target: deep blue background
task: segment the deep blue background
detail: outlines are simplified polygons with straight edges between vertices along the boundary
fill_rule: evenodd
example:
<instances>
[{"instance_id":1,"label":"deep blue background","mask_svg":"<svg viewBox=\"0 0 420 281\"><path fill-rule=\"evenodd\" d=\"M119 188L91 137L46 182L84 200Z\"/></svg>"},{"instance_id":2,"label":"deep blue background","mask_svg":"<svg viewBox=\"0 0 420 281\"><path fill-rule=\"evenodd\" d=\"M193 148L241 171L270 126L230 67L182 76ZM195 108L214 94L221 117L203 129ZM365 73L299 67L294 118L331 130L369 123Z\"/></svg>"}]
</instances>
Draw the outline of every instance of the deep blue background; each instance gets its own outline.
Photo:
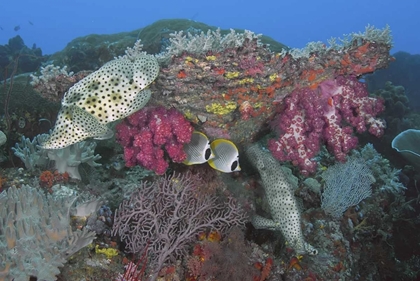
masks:
<instances>
[{"instance_id":1,"label":"deep blue background","mask_svg":"<svg viewBox=\"0 0 420 281\"><path fill-rule=\"evenodd\" d=\"M19 34L30 48L34 43L47 54L61 50L74 38L94 33L105 34L129 31L148 25L159 19L168 18L187 18L223 28L242 28L265 34L291 47L304 47L308 41L325 41L332 36L336 37L353 32L363 31L367 23L382 28L387 24L391 26L394 42L393 52L401 50L420 55L420 0L402 0L398 1L382 0L323 0L319 1L311 0L298 1L290 0L253 1L237 0L188 1L182 0L167 1L75 0L8 0L0 0L0 34L0 44L6 44L9 38ZM18 24L21 29L17 32L13 30Z\"/></svg>"}]
</instances>

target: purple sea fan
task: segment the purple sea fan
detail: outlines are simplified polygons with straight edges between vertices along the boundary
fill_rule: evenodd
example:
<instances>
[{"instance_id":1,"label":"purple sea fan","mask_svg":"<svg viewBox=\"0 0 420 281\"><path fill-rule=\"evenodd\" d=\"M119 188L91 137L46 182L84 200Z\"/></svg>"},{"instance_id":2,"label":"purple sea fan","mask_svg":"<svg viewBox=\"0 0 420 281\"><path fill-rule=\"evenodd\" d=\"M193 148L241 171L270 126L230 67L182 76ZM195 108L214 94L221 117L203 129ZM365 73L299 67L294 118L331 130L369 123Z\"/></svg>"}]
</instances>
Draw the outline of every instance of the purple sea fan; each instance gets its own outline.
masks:
<instances>
[{"instance_id":1,"label":"purple sea fan","mask_svg":"<svg viewBox=\"0 0 420 281\"><path fill-rule=\"evenodd\" d=\"M119 236L126 244L126 251L136 254L143 253L146 248L149 265L150 280L155 280L160 270L166 262L173 261L187 254L187 246L196 240L197 234L210 229L214 229L223 232L235 225L243 225L247 219L247 215L236 203L234 199L230 197L223 199L215 195L201 193L199 187L200 181L190 174L180 175L164 176L153 183L143 182L138 189L134 192L129 199L121 203L115 214L114 223L112 233Z\"/></svg>"}]
</instances>

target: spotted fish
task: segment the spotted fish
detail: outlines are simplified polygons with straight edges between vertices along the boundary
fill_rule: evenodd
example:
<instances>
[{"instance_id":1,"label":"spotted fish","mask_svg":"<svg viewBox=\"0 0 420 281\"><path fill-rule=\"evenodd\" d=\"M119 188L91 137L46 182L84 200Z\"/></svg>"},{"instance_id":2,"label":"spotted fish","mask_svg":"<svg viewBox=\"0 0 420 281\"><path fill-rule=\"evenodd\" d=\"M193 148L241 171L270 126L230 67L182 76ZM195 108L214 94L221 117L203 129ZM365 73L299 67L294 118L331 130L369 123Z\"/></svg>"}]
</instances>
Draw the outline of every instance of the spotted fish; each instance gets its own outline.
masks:
<instances>
[{"instance_id":1,"label":"spotted fish","mask_svg":"<svg viewBox=\"0 0 420 281\"><path fill-rule=\"evenodd\" d=\"M145 88L155 80L159 72L159 66L155 57L147 54L139 55L135 60L125 59L116 59L107 63L98 70L83 79L71 87L64 96L62 102L62 106L59 112L55 126L49 138L41 147L48 149L59 149L81 141L87 138L92 138L103 139L111 137L113 134L106 125L109 123L124 118L145 106L151 96L151 91Z\"/></svg>"},{"instance_id":2,"label":"spotted fish","mask_svg":"<svg viewBox=\"0 0 420 281\"><path fill-rule=\"evenodd\" d=\"M246 150L248 158L260 174L263 185L270 210L272 219L265 218L254 214L251 222L256 229L280 230L288 243L297 253L314 255L318 252L311 245L305 242L301 228L301 220L300 213L294 193L294 190L286 175L283 171L278 161L274 159L272 155L268 151L264 151L257 143Z\"/></svg>"}]
</instances>

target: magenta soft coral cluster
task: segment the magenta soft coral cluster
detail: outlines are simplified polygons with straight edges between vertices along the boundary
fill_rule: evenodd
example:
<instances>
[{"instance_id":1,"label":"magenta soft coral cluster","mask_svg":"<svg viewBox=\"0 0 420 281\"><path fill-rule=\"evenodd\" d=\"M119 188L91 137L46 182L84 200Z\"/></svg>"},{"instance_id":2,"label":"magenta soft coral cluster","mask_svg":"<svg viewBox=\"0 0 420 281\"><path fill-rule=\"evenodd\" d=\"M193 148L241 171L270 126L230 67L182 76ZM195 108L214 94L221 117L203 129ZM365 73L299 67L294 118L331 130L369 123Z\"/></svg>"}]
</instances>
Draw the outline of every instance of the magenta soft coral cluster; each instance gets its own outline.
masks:
<instances>
[{"instance_id":1,"label":"magenta soft coral cluster","mask_svg":"<svg viewBox=\"0 0 420 281\"><path fill-rule=\"evenodd\" d=\"M124 158L127 166L131 167L139 164L147 169L152 170L159 174L164 174L168 166L168 162L165 158L165 150L170 159L174 162L180 163L186 159L186 155L183 149L184 144L189 143L191 139L193 128L180 112L173 108L167 109L164 107L148 107L140 110L126 118L122 123L118 124L116 128L117 134L117 140L124 148Z\"/></svg>"},{"instance_id":2,"label":"magenta soft coral cluster","mask_svg":"<svg viewBox=\"0 0 420 281\"><path fill-rule=\"evenodd\" d=\"M383 100L369 96L365 85L352 76L348 77L340 76L335 79L322 82L317 89L313 90L308 88L296 90L284 100L285 109L277 118L275 125L280 134L279 139L273 139L269 141L269 148L275 157L281 161L290 161L301 169L302 173L306 175L315 171L317 164L313 158L319 151L321 143L325 142L330 151L335 155L336 159L343 162L350 150L356 147L357 139L353 134L353 126L358 133L365 132L369 126L369 132L378 137L382 135L386 124L375 116L384 110Z\"/></svg>"}]
</instances>

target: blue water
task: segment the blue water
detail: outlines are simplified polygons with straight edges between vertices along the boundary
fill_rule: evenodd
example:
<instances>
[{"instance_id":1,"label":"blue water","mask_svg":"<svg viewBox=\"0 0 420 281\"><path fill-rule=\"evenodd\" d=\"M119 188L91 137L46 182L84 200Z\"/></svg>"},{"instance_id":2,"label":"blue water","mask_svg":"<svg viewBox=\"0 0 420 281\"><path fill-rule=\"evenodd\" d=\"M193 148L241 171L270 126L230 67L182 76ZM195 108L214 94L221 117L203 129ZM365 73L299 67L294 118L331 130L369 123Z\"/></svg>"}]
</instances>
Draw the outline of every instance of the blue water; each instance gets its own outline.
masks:
<instances>
[{"instance_id":1,"label":"blue water","mask_svg":"<svg viewBox=\"0 0 420 281\"><path fill-rule=\"evenodd\" d=\"M339 0L271 1L246 1L236 0L190 1L175 0L171 1L149 1L139 0L135 1L83 0L27 0L11 1L1 0L0 7L0 38L0 44L6 44L9 38L20 35L28 46L35 44L43 50L46 55L61 50L74 38L91 34L107 34L134 30L150 24L157 20L167 18L185 18L224 28L242 28L265 34L291 47L304 47L308 41L325 41L331 37L338 37L348 33L362 31L368 23L381 28L387 24L391 26L394 42L393 52L404 51L414 54L420 54L420 36L418 36L420 25L420 0L393 1L389 0L355 0L347 1ZM20 26L20 30L14 31L15 26Z\"/></svg>"}]
</instances>

